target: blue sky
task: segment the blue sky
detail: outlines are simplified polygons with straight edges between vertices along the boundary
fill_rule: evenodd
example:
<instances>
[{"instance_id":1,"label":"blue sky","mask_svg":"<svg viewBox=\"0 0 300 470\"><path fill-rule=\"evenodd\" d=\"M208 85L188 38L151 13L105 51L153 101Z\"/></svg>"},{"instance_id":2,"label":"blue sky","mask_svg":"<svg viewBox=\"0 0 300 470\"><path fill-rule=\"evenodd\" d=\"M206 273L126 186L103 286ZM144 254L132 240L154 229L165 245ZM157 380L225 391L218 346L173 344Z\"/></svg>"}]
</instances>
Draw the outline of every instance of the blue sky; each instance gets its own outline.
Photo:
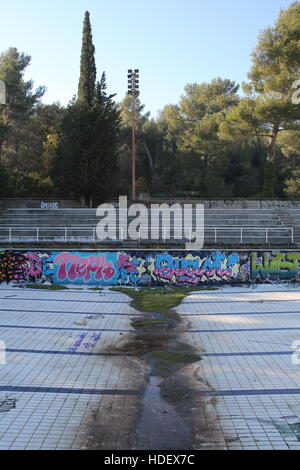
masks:
<instances>
[{"instance_id":1,"label":"blue sky","mask_svg":"<svg viewBox=\"0 0 300 470\"><path fill-rule=\"evenodd\" d=\"M98 77L104 69L107 75L108 91L117 94L116 100L121 101L126 93L128 68L140 68L141 100L153 117L166 104L178 102L187 83L209 82L215 77L229 78L239 83L246 80L251 64L251 52L256 45L259 32L276 21L280 10L291 4L291 0L84 0L0 0L1 14L0 45L1 52L12 46L32 56L32 62L26 73L26 78L32 78L36 86L44 85L48 88L43 102L50 103L58 101L65 105L77 91L82 33L83 16L86 10L90 10L98 73Z\"/></svg>"}]
</instances>

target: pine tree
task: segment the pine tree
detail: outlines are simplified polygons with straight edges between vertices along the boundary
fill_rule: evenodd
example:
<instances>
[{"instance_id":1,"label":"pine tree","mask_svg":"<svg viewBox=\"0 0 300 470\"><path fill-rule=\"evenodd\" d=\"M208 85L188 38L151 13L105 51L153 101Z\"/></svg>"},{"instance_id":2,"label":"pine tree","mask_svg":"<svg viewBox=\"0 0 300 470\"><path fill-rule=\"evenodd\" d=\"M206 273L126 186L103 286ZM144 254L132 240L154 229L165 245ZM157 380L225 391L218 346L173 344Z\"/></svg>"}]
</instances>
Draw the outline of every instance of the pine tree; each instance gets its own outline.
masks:
<instances>
[{"instance_id":1,"label":"pine tree","mask_svg":"<svg viewBox=\"0 0 300 470\"><path fill-rule=\"evenodd\" d=\"M91 28L90 19L90 13L86 11L85 15L83 27L83 34L81 55L80 68L80 76L78 90L78 102L83 104L87 104L88 106L92 106L94 101L95 95L96 75L95 52L95 48L93 44L92 32Z\"/></svg>"},{"instance_id":2,"label":"pine tree","mask_svg":"<svg viewBox=\"0 0 300 470\"><path fill-rule=\"evenodd\" d=\"M31 61L31 57L25 53L21 53L15 48L10 47L7 51L0 54L0 79L6 83L6 89L7 93L6 100L6 106L0 106L0 155L2 160L9 160L13 161L12 152L12 147L16 149L20 146L20 136L25 126L29 119L34 113L36 107L45 92L45 87L38 87L34 92L32 80L24 81L24 74ZM7 153L5 147L10 147Z\"/></svg>"}]
</instances>

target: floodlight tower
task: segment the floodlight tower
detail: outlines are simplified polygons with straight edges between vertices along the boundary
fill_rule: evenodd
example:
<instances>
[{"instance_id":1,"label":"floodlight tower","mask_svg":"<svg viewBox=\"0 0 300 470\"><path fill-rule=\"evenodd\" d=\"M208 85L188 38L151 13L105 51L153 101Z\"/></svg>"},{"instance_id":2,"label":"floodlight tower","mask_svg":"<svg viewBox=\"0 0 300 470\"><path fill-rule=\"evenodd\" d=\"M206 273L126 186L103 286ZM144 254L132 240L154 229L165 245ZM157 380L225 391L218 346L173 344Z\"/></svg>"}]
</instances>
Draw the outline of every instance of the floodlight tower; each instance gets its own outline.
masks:
<instances>
[{"instance_id":1,"label":"floodlight tower","mask_svg":"<svg viewBox=\"0 0 300 470\"><path fill-rule=\"evenodd\" d=\"M139 69L128 69L128 94L132 96L132 151L131 156L132 156L131 160L132 168L132 200L135 200L136 196L136 137L135 135L137 118L136 113L136 99L139 94Z\"/></svg>"},{"instance_id":2,"label":"floodlight tower","mask_svg":"<svg viewBox=\"0 0 300 470\"><path fill-rule=\"evenodd\" d=\"M6 84L3 80L0 80L0 112L1 114L4 108L5 108L7 104L6 95L7 95ZM0 164L1 162L1 154L0 156Z\"/></svg>"}]
</instances>

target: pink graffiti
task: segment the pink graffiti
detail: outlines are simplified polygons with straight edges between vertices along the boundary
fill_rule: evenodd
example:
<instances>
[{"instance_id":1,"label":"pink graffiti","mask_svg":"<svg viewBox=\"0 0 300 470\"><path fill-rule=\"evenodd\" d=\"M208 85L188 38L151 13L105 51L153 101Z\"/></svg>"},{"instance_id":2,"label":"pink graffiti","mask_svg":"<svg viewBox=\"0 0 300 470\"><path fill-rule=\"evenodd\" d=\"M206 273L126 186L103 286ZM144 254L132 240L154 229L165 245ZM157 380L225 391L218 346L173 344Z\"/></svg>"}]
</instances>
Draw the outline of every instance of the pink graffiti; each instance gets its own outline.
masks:
<instances>
[{"instance_id":1,"label":"pink graffiti","mask_svg":"<svg viewBox=\"0 0 300 470\"><path fill-rule=\"evenodd\" d=\"M73 255L69 253L65 252L56 256L53 261L55 265L59 265L57 275L58 281L66 281L64 280L74 281L82 279L85 283L91 281L92 277L91 273L94 273L94 280L97 281L101 280L108 281L112 279L116 273L112 262L106 262L106 255L91 256L83 257L77 254Z\"/></svg>"},{"instance_id":2,"label":"pink graffiti","mask_svg":"<svg viewBox=\"0 0 300 470\"><path fill-rule=\"evenodd\" d=\"M42 276L42 260L38 254L32 253L27 253L26 256L28 262L27 265L26 270L26 274L27 278L30 277L35 278L35 281L36 280Z\"/></svg>"},{"instance_id":3,"label":"pink graffiti","mask_svg":"<svg viewBox=\"0 0 300 470\"><path fill-rule=\"evenodd\" d=\"M216 269L216 275L221 278L226 277L227 277L227 278L232 276L232 270L226 270Z\"/></svg>"},{"instance_id":4,"label":"pink graffiti","mask_svg":"<svg viewBox=\"0 0 300 470\"><path fill-rule=\"evenodd\" d=\"M186 282L190 283L197 284L200 278L204 275L208 278L214 277L215 275L223 279L225 277L227 278L232 276L232 270L213 269L207 270L208 269L196 268L192 269L184 268L179 268L175 269L171 268L160 268L154 270L154 274L159 278L167 280L171 280L175 276L178 282Z\"/></svg>"},{"instance_id":5,"label":"pink graffiti","mask_svg":"<svg viewBox=\"0 0 300 470\"><path fill-rule=\"evenodd\" d=\"M119 256L118 263L118 268L121 269L126 269L128 273L134 272L137 268L137 266L129 260L129 256L127 255L120 254Z\"/></svg>"}]
</instances>

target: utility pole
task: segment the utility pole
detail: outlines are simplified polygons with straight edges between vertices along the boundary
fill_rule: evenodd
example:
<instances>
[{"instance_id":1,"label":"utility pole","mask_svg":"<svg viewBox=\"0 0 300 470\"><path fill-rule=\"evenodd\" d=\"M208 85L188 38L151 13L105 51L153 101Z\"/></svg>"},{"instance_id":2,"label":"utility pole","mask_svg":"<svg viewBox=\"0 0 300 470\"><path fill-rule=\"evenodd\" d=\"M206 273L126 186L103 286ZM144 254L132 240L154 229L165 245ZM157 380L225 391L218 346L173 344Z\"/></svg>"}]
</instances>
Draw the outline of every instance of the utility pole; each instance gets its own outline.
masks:
<instances>
[{"instance_id":1,"label":"utility pole","mask_svg":"<svg viewBox=\"0 0 300 470\"><path fill-rule=\"evenodd\" d=\"M139 70L137 69L134 70L130 69L128 71L128 94L132 96L132 150L131 161L132 171L131 169L132 175L132 200L136 200L136 134L135 136L137 118L136 115L136 99L139 94Z\"/></svg>"},{"instance_id":2,"label":"utility pole","mask_svg":"<svg viewBox=\"0 0 300 470\"><path fill-rule=\"evenodd\" d=\"M2 80L0 80L0 112L2 115L2 112L5 108L7 104L7 94L6 83ZM1 158L3 142L3 134L0 143L0 164L2 159L3 158ZM7 124L8 118L8 114L7 109L5 114L6 114L5 118L6 122L5 124Z\"/></svg>"}]
</instances>

